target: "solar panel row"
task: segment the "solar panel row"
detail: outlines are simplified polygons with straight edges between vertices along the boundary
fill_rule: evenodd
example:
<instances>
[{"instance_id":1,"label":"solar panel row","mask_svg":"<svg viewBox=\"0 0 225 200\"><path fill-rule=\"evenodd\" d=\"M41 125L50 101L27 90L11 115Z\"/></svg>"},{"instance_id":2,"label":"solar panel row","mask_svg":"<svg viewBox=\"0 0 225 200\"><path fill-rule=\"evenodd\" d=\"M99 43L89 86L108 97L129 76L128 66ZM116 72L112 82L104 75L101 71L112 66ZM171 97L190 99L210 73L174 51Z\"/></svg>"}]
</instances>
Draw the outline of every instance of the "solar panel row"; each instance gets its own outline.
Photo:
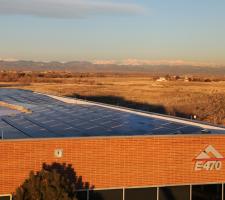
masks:
<instances>
[{"instance_id":1,"label":"solar panel row","mask_svg":"<svg viewBox=\"0 0 225 200\"><path fill-rule=\"evenodd\" d=\"M23 90L11 89L0 89L0 100L12 104L21 105L33 112L28 114L22 113L13 113L14 115L0 115L0 129L3 131L4 139L39 138L66 137L108 136L139 135L164 134L190 134L201 133L201 128L197 126L192 126L180 123L176 123L166 120L143 116L137 114L125 112L99 106L93 105L68 104L54 99L47 96Z\"/></svg>"}]
</instances>

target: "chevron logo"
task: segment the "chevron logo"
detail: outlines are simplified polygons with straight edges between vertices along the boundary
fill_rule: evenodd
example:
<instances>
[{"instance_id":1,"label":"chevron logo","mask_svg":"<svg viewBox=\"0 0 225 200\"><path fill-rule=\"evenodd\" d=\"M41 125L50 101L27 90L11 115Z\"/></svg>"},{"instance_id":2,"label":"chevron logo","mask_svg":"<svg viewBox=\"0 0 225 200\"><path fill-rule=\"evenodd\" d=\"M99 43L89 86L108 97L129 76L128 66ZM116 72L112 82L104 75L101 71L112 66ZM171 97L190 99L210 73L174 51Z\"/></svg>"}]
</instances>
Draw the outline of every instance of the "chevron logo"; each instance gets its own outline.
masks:
<instances>
[{"instance_id":1,"label":"chevron logo","mask_svg":"<svg viewBox=\"0 0 225 200\"><path fill-rule=\"evenodd\" d=\"M212 145L208 145L204 150L199 153L197 157L192 160L196 163L195 164L194 170L197 171L205 170L209 171L216 170L220 170L222 167L222 161L224 161L225 159Z\"/></svg>"}]
</instances>

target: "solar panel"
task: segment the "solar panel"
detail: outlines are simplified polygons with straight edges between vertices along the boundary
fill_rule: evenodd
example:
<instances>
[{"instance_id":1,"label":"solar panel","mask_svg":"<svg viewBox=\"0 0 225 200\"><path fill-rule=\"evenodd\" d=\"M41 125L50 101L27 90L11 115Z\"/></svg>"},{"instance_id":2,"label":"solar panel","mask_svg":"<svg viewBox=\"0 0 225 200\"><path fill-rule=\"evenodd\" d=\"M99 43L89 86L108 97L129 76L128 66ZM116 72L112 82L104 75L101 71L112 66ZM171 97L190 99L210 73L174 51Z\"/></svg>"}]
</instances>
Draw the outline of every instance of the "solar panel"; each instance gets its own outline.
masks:
<instances>
[{"instance_id":1,"label":"solar panel","mask_svg":"<svg viewBox=\"0 0 225 200\"><path fill-rule=\"evenodd\" d=\"M8 108L2 107L0 105L0 116L11 115L15 114L19 114L20 112L16 110L13 110Z\"/></svg>"},{"instance_id":2,"label":"solar panel","mask_svg":"<svg viewBox=\"0 0 225 200\"><path fill-rule=\"evenodd\" d=\"M7 139L34 138L68 137L80 137L103 136L113 136L136 135L152 135L158 134L162 135L167 134L186 134L201 133L202 128L198 126L193 126L181 123L176 123L168 120L160 119L148 116L142 116L136 113L132 113L115 109L103 107L99 105L68 104L44 95L25 90L9 89L0 89L0 101L22 106L33 111L30 113L20 113L17 111L6 111L6 109L0 107L0 130L4 130L4 138Z\"/></svg>"},{"instance_id":3,"label":"solar panel","mask_svg":"<svg viewBox=\"0 0 225 200\"><path fill-rule=\"evenodd\" d=\"M0 135L1 139L20 139L27 138L29 137L22 132L9 125L10 124L3 122L5 121L0 121Z\"/></svg>"},{"instance_id":4,"label":"solar panel","mask_svg":"<svg viewBox=\"0 0 225 200\"><path fill-rule=\"evenodd\" d=\"M22 132L26 135L33 138L55 137L55 134L50 132L42 127L37 125L36 124L29 121L23 118L11 117L4 117L2 120L13 127Z\"/></svg>"}]
</instances>

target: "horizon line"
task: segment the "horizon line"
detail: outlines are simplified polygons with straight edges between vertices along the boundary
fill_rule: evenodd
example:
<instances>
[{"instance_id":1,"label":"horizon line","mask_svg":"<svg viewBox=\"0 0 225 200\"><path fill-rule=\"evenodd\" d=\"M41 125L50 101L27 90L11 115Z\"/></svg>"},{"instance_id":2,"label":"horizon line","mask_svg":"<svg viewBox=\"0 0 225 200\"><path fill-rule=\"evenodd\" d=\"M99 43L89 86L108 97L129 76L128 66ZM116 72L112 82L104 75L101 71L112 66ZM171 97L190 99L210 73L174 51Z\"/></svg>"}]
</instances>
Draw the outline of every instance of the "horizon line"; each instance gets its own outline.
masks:
<instances>
[{"instance_id":1,"label":"horizon line","mask_svg":"<svg viewBox=\"0 0 225 200\"><path fill-rule=\"evenodd\" d=\"M0 58L0 61L7 62L17 62L21 61L28 62L39 62L48 63L57 62L63 64L69 63L72 62L87 62L91 64L98 65L109 65L128 66L160 66L164 65L173 66L184 66L203 67L225 67L225 63L207 62L208 61L202 62L198 61L194 61L178 60L180 59L174 60L157 60L143 59L139 59L131 58L118 60L112 59L107 59L81 60L60 61L58 60L45 60L25 59L5 58Z\"/></svg>"}]
</instances>

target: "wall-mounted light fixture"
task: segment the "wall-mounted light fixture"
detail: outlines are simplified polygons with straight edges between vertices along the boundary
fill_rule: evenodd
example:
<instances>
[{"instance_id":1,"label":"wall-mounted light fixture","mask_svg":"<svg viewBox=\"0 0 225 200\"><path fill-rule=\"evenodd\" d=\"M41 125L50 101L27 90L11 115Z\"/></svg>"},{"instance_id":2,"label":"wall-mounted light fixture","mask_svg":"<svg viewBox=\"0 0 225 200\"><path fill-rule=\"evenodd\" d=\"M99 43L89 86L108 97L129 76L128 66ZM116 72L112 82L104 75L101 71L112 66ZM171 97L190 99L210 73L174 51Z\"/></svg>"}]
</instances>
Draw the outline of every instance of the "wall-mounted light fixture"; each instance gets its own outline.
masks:
<instances>
[{"instance_id":1,"label":"wall-mounted light fixture","mask_svg":"<svg viewBox=\"0 0 225 200\"><path fill-rule=\"evenodd\" d=\"M54 155L56 158L60 158L63 157L63 149L55 149L54 151Z\"/></svg>"}]
</instances>

